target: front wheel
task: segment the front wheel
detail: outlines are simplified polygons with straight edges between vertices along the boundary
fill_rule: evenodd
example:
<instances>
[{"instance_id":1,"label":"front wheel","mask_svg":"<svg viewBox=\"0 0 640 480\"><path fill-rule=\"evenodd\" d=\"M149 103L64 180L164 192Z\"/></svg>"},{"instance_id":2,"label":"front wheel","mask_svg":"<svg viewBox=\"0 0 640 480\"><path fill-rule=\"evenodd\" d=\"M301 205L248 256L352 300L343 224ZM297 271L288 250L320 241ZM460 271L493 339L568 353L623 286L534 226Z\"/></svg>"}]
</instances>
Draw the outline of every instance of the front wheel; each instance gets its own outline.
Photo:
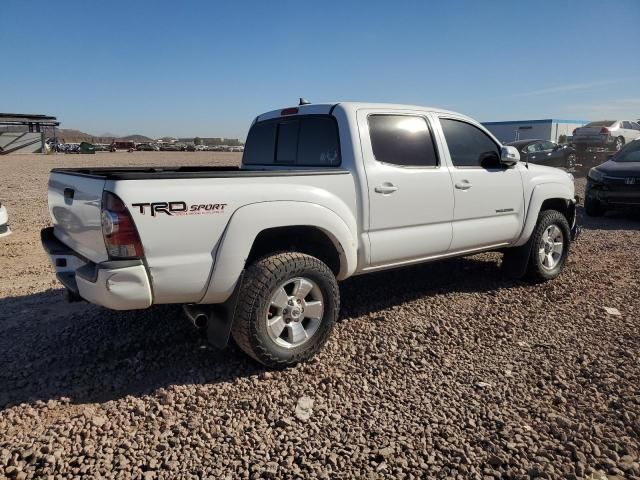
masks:
<instances>
[{"instance_id":1,"label":"front wheel","mask_svg":"<svg viewBox=\"0 0 640 480\"><path fill-rule=\"evenodd\" d=\"M542 281L551 280L560 275L568 257L570 241L570 228L567 219L561 212L554 210L546 210L541 213L531 238L532 244L527 274L530 279L536 281Z\"/></svg>"},{"instance_id":2,"label":"front wheel","mask_svg":"<svg viewBox=\"0 0 640 480\"><path fill-rule=\"evenodd\" d=\"M325 344L337 318L339 309L339 289L334 275L327 265L316 258L305 254L293 252L276 254L259 259L247 269L238 298L238 303L232 329L232 336L241 349L256 360L269 367L286 367L311 358Z\"/></svg>"},{"instance_id":3,"label":"front wheel","mask_svg":"<svg viewBox=\"0 0 640 480\"><path fill-rule=\"evenodd\" d=\"M620 151L623 147L625 143L624 138L622 137L617 137L615 141L615 149L616 151Z\"/></svg>"}]
</instances>

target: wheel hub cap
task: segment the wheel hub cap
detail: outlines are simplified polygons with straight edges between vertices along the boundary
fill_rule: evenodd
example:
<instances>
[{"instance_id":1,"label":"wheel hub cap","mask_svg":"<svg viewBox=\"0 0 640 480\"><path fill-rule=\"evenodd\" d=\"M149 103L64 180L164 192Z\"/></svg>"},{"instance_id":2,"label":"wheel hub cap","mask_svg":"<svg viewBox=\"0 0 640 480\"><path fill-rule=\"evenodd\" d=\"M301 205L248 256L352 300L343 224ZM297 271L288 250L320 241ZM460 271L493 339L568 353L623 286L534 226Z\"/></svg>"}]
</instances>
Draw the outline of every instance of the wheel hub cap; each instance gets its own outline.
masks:
<instances>
[{"instance_id":1,"label":"wheel hub cap","mask_svg":"<svg viewBox=\"0 0 640 480\"><path fill-rule=\"evenodd\" d=\"M564 236L561 229L556 225L550 225L543 233L538 250L539 259L543 268L550 270L554 269L558 264L563 256L564 246Z\"/></svg>"},{"instance_id":2,"label":"wheel hub cap","mask_svg":"<svg viewBox=\"0 0 640 480\"><path fill-rule=\"evenodd\" d=\"M269 337L279 346L285 348L294 348L306 343L317 331L322 320L324 309L324 302L321 290L313 280L302 277L296 277L286 281L276 288L272 295L269 307L266 316L266 324Z\"/></svg>"}]
</instances>

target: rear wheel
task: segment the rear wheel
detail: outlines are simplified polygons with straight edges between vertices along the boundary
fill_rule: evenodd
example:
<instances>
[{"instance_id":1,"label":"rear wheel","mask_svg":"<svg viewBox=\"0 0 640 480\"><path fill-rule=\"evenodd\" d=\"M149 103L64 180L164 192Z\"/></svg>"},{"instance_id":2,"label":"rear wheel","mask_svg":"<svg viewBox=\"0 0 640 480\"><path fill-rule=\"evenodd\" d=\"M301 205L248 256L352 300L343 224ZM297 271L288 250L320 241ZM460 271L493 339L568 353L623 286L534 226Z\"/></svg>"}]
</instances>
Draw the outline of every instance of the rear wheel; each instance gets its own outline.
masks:
<instances>
[{"instance_id":1,"label":"rear wheel","mask_svg":"<svg viewBox=\"0 0 640 480\"><path fill-rule=\"evenodd\" d=\"M570 171L574 169L576 165L576 155L575 153L571 153L567 156L566 161L566 169Z\"/></svg>"},{"instance_id":2,"label":"rear wheel","mask_svg":"<svg viewBox=\"0 0 640 480\"><path fill-rule=\"evenodd\" d=\"M617 137L615 141L615 150L618 151L622 149L625 143L625 141L623 137Z\"/></svg>"},{"instance_id":3,"label":"rear wheel","mask_svg":"<svg viewBox=\"0 0 640 480\"><path fill-rule=\"evenodd\" d=\"M325 344L337 318L339 307L339 291L335 277L329 268L317 258L304 254L292 252L272 255L261 259L249 267L244 277L232 330L233 338L243 351L261 363L270 367L285 367L309 359Z\"/></svg>"},{"instance_id":4,"label":"rear wheel","mask_svg":"<svg viewBox=\"0 0 640 480\"><path fill-rule=\"evenodd\" d=\"M544 281L553 279L560 275L568 256L570 240L570 228L566 218L561 212L554 210L544 210L539 216L538 221L531 238L532 243L527 275L533 281Z\"/></svg>"}]
</instances>

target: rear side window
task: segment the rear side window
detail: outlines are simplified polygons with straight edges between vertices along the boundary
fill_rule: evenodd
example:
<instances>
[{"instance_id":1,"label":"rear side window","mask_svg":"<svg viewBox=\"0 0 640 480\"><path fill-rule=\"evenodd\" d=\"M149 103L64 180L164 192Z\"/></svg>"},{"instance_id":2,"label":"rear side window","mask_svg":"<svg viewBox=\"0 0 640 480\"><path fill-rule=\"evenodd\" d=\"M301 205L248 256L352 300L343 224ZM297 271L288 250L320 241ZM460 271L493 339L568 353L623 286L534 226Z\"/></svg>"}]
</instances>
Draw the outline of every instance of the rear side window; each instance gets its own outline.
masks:
<instances>
[{"instance_id":1,"label":"rear side window","mask_svg":"<svg viewBox=\"0 0 640 480\"><path fill-rule=\"evenodd\" d=\"M478 128L465 122L451 119L440 119L443 130L453 164L457 167L469 167L500 168L500 152L497 144L484 132Z\"/></svg>"},{"instance_id":2,"label":"rear side window","mask_svg":"<svg viewBox=\"0 0 640 480\"><path fill-rule=\"evenodd\" d=\"M374 155L377 161L396 165L411 166L434 167L438 165L438 161L431 133L425 118L418 116L396 115L370 115L368 119L370 135Z\"/></svg>"},{"instance_id":3,"label":"rear side window","mask_svg":"<svg viewBox=\"0 0 640 480\"><path fill-rule=\"evenodd\" d=\"M316 166L320 167L339 166L341 162L337 124L332 117L324 116L308 116L302 117L272 120L257 123L251 129L248 135L242 162L247 165Z\"/></svg>"},{"instance_id":4,"label":"rear side window","mask_svg":"<svg viewBox=\"0 0 640 480\"><path fill-rule=\"evenodd\" d=\"M255 124L250 130L245 145L245 149L243 155L243 163L250 164L273 163L275 151L275 139L277 123L268 123L264 122Z\"/></svg>"},{"instance_id":5,"label":"rear side window","mask_svg":"<svg viewBox=\"0 0 640 480\"><path fill-rule=\"evenodd\" d=\"M606 120L602 121L597 121L591 122L586 124L585 127L612 127L614 126L616 122L614 121L609 120Z\"/></svg>"}]
</instances>

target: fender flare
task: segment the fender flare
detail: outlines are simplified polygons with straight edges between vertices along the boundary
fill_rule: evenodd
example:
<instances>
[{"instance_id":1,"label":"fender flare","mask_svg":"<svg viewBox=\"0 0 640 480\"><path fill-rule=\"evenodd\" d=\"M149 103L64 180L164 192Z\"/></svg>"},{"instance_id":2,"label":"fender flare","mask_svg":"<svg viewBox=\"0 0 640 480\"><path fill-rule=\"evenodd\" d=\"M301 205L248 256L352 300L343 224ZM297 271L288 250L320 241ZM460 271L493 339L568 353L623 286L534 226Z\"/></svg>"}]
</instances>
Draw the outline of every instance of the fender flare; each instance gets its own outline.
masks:
<instances>
[{"instance_id":1,"label":"fender flare","mask_svg":"<svg viewBox=\"0 0 640 480\"><path fill-rule=\"evenodd\" d=\"M204 304L222 303L232 295L258 233L271 228L295 226L307 226L319 228L335 244L340 260L340 270L337 276L339 280L345 279L354 273L357 267L357 240L355 219L350 219L350 225L334 211L315 203L294 201L276 201L249 204L235 211L226 228L217 250L206 293L199 303Z\"/></svg>"},{"instance_id":2,"label":"fender flare","mask_svg":"<svg viewBox=\"0 0 640 480\"><path fill-rule=\"evenodd\" d=\"M573 193L567 184L557 182L551 182L536 185L533 189L529 201L523 229L518 239L513 246L522 246L527 242L535 227L542 205L546 200L553 199L562 199L568 201L573 200Z\"/></svg>"}]
</instances>

